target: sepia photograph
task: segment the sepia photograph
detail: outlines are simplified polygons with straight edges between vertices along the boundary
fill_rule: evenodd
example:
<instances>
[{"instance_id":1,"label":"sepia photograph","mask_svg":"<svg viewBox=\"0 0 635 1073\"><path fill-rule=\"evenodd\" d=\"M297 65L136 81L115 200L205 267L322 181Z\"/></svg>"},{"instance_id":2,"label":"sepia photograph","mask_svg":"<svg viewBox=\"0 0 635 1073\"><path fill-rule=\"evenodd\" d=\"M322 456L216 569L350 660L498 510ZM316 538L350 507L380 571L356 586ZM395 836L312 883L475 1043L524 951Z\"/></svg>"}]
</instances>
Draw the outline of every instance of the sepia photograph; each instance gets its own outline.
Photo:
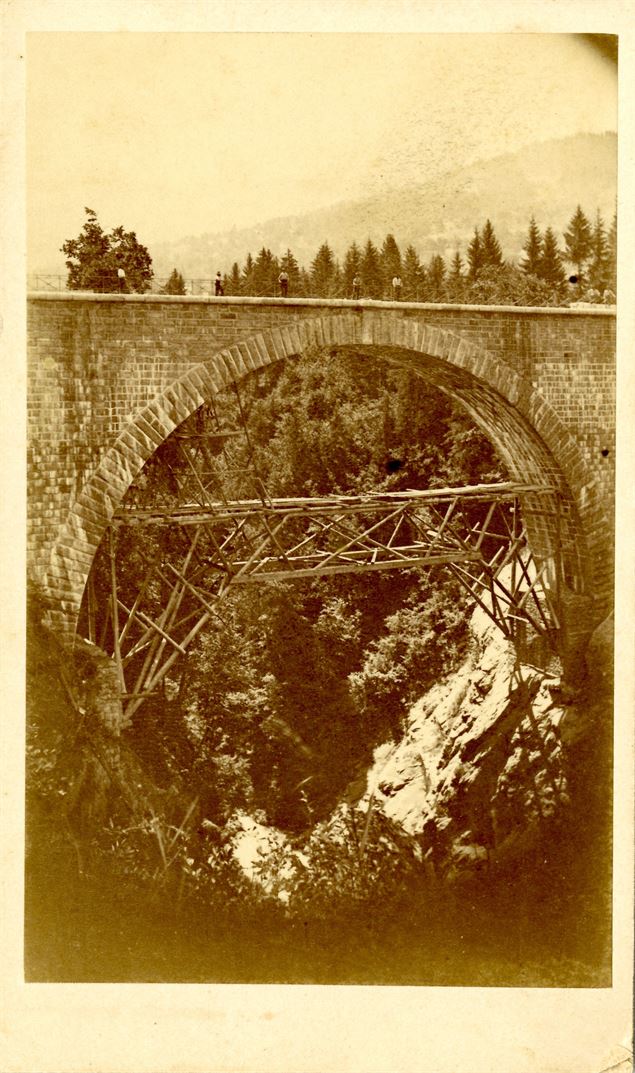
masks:
<instances>
[{"instance_id":1,"label":"sepia photograph","mask_svg":"<svg viewBox=\"0 0 635 1073\"><path fill-rule=\"evenodd\" d=\"M29 675L26 972L34 980L599 986L610 982L611 625L616 255L616 41L551 35L447 35L90 34L32 34L27 41L29 452Z\"/></svg>"},{"instance_id":2,"label":"sepia photograph","mask_svg":"<svg viewBox=\"0 0 635 1073\"><path fill-rule=\"evenodd\" d=\"M618 33L441 31L393 32L388 16L379 32L346 31L195 29L30 30L24 35L26 274L26 664L23 977L26 985L281 985L296 995L315 985L335 998L353 988L423 996L428 988L610 992L614 978L616 343L620 286L618 188ZM513 1073L561 1073L522 1059ZM627 1050L617 1048L612 1068L626 1071ZM376 1069L348 1060L328 1071ZM279 1056L257 1069L292 1069Z\"/></svg>"}]
</instances>

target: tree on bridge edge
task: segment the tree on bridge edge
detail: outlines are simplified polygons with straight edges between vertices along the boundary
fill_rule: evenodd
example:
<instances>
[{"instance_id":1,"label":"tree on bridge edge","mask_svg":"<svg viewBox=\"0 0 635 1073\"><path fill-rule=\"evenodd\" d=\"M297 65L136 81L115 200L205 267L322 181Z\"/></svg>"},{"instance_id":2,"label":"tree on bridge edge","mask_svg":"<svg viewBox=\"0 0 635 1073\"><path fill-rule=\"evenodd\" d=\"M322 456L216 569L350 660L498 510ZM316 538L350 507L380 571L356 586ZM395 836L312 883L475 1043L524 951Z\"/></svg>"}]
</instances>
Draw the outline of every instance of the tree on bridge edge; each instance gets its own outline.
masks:
<instances>
[{"instance_id":1,"label":"tree on bridge edge","mask_svg":"<svg viewBox=\"0 0 635 1073\"><path fill-rule=\"evenodd\" d=\"M172 295L185 295L186 293L185 281L181 273L176 268L175 267L163 288L161 293Z\"/></svg>"},{"instance_id":2,"label":"tree on bridge edge","mask_svg":"<svg viewBox=\"0 0 635 1073\"><path fill-rule=\"evenodd\" d=\"M570 221L567 229L564 233L566 255L566 259L575 266L578 281L583 281L586 263L591 255L592 251L592 228L579 203Z\"/></svg>"},{"instance_id":3,"label":"tree on bridge edge","mask_svg":"<svg viewBox=\"0 0 635 1073\"><path fill-rule=\"evenodd\" d=\"M123 291L141 293L148 290L153 277L152 260L147 248L138 242L135 232L127 232L120 226L112 229L107 235L99 224L95 211L85 207L87 219L82 230L77 238L66 240L60 249L66 256L66 265L68 269L67 290L85 290L106 293ZM121 269L126 274L122 277L118 276Z\"/></svg>"}]
</instances>

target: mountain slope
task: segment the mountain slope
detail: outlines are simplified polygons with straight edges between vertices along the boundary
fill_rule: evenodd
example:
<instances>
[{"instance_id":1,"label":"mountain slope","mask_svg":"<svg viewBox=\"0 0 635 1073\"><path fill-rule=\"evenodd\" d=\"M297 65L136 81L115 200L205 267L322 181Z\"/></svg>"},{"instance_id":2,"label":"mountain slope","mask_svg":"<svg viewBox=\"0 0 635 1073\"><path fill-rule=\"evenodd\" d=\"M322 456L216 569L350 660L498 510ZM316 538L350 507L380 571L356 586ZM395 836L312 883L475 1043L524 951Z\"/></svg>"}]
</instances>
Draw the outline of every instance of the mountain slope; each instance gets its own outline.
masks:
<instances>
[{"instance_id":1,"label":"mountain slope","mask_svg":"<svg viewBox=\"0 0 635 1073\"><path fill-rule=\"evenodd\" d=\"M424 260L438 252L450 258L458 247L463 254L475 226L491 218L506 257L518 257L525 239L529 217L534 214L540 227L552 226L561 235L578 203L591 218L598 207L609 225L616 199L616 134L586 134L535 144L519 151L451 171L435 179L352 202L344 202L300 216L278 217L253 227L153 244L151 250L157 275L166 275L176 266L186 277L207 276L219 269L229 271L234 260L242 266L248 251L254 255L265 245L278 255L290 247L302 265L308 267L321 243L327 240L340 258L353 240L361 244L369 237L378 244L391 231L402 248L411 242Z\"/></svg>"}]
</instances>

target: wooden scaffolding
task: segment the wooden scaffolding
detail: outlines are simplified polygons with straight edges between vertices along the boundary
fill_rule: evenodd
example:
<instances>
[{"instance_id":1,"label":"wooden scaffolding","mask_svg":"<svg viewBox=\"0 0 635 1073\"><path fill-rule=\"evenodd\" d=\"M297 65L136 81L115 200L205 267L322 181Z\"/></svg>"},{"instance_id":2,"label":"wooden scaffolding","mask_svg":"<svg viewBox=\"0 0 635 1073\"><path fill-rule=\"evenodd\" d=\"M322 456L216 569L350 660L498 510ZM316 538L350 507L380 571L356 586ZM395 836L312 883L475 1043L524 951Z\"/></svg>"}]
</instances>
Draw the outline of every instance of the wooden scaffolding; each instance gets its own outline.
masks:
<instances>
[{"instance_id":1,"label":"wooden scaffolding","mask_svg":"<svg viewBox=\"0 0 635 1073\"><path fill-rule=\"evenodd\" d=\"M178 660L219 610L221 602L233 587L323 578L330 575L442 566L449 569L511 641L528 628L543 636L555 649L558 627L560 498L555 487L517 482L323 497L271 498L258 473L245 421L237 428L223 428L213 407L206 417L171 436L162 463L168 478L165 494L144 495L143 480L113 517L87 586L82 621L86 637L109 652L115 661L126 714L130 718L147 697L155 694ZM532 516L547 518L554 537L551 553L538 561L531 550L521 508L530 503ZM252 496L229 500L225 494L226 479L236 461L244 478L245 444ZM241 437L243 452L239 459L232 459L232 444Z\"/></svg>"}]
</instances>

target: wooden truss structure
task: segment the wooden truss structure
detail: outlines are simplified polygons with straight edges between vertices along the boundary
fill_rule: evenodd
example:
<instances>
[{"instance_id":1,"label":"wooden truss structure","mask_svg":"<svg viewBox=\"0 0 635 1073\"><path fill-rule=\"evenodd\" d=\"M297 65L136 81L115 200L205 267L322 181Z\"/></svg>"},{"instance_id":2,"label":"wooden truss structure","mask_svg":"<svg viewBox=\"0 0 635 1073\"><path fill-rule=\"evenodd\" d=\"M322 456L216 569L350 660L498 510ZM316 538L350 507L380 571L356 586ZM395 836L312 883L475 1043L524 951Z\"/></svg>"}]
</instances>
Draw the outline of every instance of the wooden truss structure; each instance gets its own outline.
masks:
<instances>
[{"instance_id":1,"label":"wooden truss structure","mask_svg":"<svg viewBox=\"0 0 635 1073\"><path fill-rule=\"evenodd\" d=\"M237 586L318 579L332 575L400 569L448 568L511 641L528 628L554 642L559 625L557 614L559 566L559 497L553 487L512 482L455 488L441 488L310 498L269 498L253 465L253 497L231 500L223 496L223 472L231 471L231 440L243 432L218 428L213 434L193 431L174 435L165 465L175 478L171 492L162 503L153 494L151 507L144 504L142 495L132 495L114 515L88 584L83 619L87 638L111 653L116 663L126 714L131 717L148 696L154 695L175 664L214 616L220 616L220 601ZM552 553L539 563L531 552L522 509L530 503L532 517L542 516L554 536Z\"/></svg>"}]
</instances>

